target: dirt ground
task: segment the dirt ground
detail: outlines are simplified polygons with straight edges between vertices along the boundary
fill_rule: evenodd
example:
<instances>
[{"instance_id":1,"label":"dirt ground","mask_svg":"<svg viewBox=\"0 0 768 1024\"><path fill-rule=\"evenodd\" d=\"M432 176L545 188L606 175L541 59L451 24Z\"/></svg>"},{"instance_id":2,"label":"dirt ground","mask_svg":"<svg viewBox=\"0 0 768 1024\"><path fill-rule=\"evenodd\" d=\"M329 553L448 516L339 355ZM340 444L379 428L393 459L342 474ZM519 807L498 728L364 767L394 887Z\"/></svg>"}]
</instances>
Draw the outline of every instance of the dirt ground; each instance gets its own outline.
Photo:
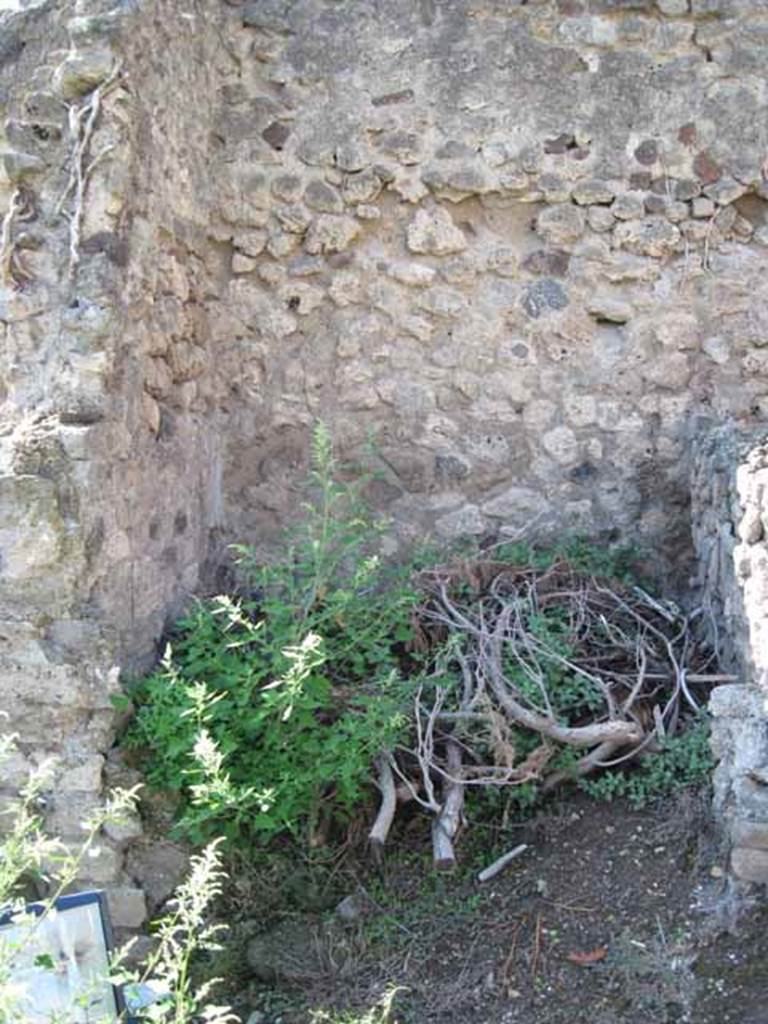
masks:
<instances>
[{"instance_id":1,"label":"dirt ground","mask_svg":"<svg viewBox=\"0 0 768 1024\"><path fill-rule=\"evenodd\" d=\"M382 875L349 857L330 870L312 912L289 907L277 922L272 911L258 918L255 907L234 923L239 1013L263 1024L302 1024L314 1020L375 1023L386 1018L373 1007L390 993L391 1021L407 1024L641 1024L729 1024L768 1024L768 903L740 910L737 921L721 858L709 824L706 797L688 792L639 811L620 801L601 805L579 795L499 834L482 824L468 830L460 847L461 868L451 877L432 872L424 819L415 818L402 829ZM494 880L479 885L476 873L502 851L527 842L526 852ZM333 905L346 893L348 920L322 904ZM249 941L252 967L244 968Z\"/></svg>"}]
</instances>

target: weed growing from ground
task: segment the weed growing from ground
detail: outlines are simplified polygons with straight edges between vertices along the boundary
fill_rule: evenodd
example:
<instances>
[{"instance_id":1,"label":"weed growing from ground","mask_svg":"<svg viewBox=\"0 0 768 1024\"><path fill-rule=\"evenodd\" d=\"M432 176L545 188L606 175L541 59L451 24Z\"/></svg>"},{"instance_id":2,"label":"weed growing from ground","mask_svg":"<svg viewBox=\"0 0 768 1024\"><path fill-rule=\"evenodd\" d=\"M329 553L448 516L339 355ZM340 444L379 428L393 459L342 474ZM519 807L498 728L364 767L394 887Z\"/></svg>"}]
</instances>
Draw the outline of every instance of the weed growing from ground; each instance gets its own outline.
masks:
<instances>
[{"instance_id":1,"label":"weed growing from ground","mask_svg":"<svg viewBox=\"0 0 768 1024\"><path fill-rule=\"evenodd\" d=\"M33 772L18 797L0 816L0 912L12 912L15 924L26 925L10 937L0 935L0 1023L5 1024L28 1024L31 1010L36 1010L36 975L29 970L30 948L41 933L49 930L56 920L56 900L76 882L81 864L96 846L103 826L124 820L127 813L135 811L137 790L115 790L101 808L83 823L84 837L74 852L56 838L47 836L38 810L41 796L52 785L51 764ZM56 1024L74 1024L85 1019L100 1024L107 1019L94 1009L108 984L121 985L130 1009L141 1006L141 1019L162 1024L189 1024L193 1021L204 1021L208 1024L237 1024L238 1018L225 1006L215 1005L210 998L216 979L196 983L194 969L197 960L217 949L221 927L208 922L211 905L221 894L224 876L218 846L214 843L192 858L189 876L176 892L167 915L155 923L156 946L148 962L139 970L126 967L130 945L114 954L108 977L98 977L78 982L75 974L67 1003L51 1013ZM48 895L37 902L38 914L25 914L24 893L31 879L48 890ZM61 972L61 965L45 952L34 958L36 971ZM15 750L15 737L0 735L0 766Z\"/></svg>"},{"instance_id":2,"label":"weed growing from ground","mask_svg":"<svg viewBox=\"0 0 768 1024\"><path fill-rule=\"evenodd\" d=\"M327 844L338 824L348 823L372 793L372 764L380 751L409 751L414 730L415 695L426 706L440 698L448 711L461 689L461 634L420 642L414 626L424 594L413 567L429 564L424 552L407 567L384 563L376 552L385 525L370 514L360 497L365 480L349 483L335 457L328 431L320 424L314 432L308 502L280 557L264 565L248 547L235 548L245 583L239 596L223 595L195 604L175 628L158 669L135 686L130 695L137 712L124 743L143 752L143 764L149 783L180 794L180 832L197 845L223 835L234 849L252 857L286 834L311 851ZM589 674L573 669L578 639L568 612L555 601L525 611L529 641L547 653L533 674L527 660L510 650L500 665L511 688L532 708L546 695L546 712L559 725L575 727L602 715L606 695ZM631 770L605 771L578 782L583 789L600 800L624 794L636 805L682 786L702 784L711 770L705 721L666 741L661 752L639 758ZM497 562L545 573L562 565L579 574L630 588L637 553L628 548L600 547L578 538L545 549L521 542L501 544L487 550L465 549L459 559ZM542 745L539 733L508 721L484 735L480 725L457 724L454 730L486 764L495 764L502 746L518 763ZM535 807L543 797L535 772L530 779L509 788L465 786L469 817L502 816L502 823ZM577 749L550 742L547 750L548 770L564 779L577 776ZM472 586L458 575L457 595L472 600ZM613 637L607 624L598 641L609 650Z\"/></svg>"},{"instance_id":3,"label":"weed growing from ground","mask_svg":"<svg viewBox=\"0 0 768 1024\"><path fill-rule=\"evenodd\" d=\"M637 808L644 807L654 799L682 788L703 786L708 782L715 764L709 743L710 730L708 720L703 716L679 735L666 738L660 751L643 758L629 771L606 772L596 778L579 780L579 787L596 799L610 800L618 796L627 797L632 805Z\"/></svg>"},{"instance_id":4,"label":"weed growing from ground","mask_svg":"<svg viewBox=\"0 0 768 1024\"><path fill-rule=\"evenodd\" d=\"M348 818L366 794L373 758L394 743L407 727L400 652L412 635L410 616L417 594L405 571L382 565L374 547L383 527L366 512L354 485L341 482L327 431L320 425L314 434L311 500L280 561L258 565L249 549L237 548L251 597L221 597L198 603L176 628L159 669L136 686L131 696L138 709L126 743L145 750L147 777L152 784L177 790L183 795L182 830L196 844L219 834L244 847L265 843L284 832L313 844L316 833L336 820Z\"/></svg>"}]
</instances>

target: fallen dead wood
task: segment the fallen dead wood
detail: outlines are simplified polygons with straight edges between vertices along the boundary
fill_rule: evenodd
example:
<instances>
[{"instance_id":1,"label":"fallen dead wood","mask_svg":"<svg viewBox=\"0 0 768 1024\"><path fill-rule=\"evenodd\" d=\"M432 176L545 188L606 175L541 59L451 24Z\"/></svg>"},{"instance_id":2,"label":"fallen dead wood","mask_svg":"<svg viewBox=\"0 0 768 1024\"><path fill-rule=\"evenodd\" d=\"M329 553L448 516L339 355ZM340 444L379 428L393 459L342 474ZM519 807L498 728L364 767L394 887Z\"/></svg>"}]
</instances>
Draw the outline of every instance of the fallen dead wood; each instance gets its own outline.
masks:
<instances>
[{"instance_id":1,"label":"fallen dead wood","mask_svg":"<svg viewBox=\"0 0 768 1024\"><path fill-rule=\"evenodd\" d=\"M495 877L500 873L511 863L525 852L528 848L528 844L520 844L500 857L478 874L477 878L479 882L483 883L488 881Z\"/></svg>"},{"instance_id":2,"label":"fallen dead wood","mask_svg":"<svg viewBox=\"0 0 768 1024\"><path fill-rule=\"evenodd\" d=\"M464 800L463 782L461 778L462 766L461 749L455 739L449 738L446 742L446 764L450 777L445 780L443 787L444 799L439 813L434 821L432 831L434 865L439 870L452 870L456 863L453 841L461 825Z\"/></svg>"},{"instance_id":3,"label":"fallen dead wood","mask_svg":"<svg viewBox=\"0 0 768 1024\"><path fill-rule=\"evenodd\" d=\"M396 812L397 800L397 794L390 760L388 754L382 754L378 759L378 786L381 793L381 802L379 811L369 834L369 841L374 859L377 863L381 863L383 856L383 850Z\"/></svg>"},{"instance_id":4,"label":"fallen dead wood","mask_svg":"<svg viewBox=\"0 0 768 1024\"><path fill-rule=\"evenodd\" d=\"M417 802L433 815L433 849L436 866L449 869L455 862L454 841L461 822L465 791L472 787L512 787L532 784L546 792L565 783L651 755L701 707L702 688L734 679L718 671L714 655L700 644L690 624L698 613L688 616L673 603L661 601L641 589L579 571L563 559L543 569L491 559L462 560L421 574L424 599L417 613L419 652L434 651L434 675L420 680L413 711L413 744L389 752L390 780L379 784L384 797L370 838L380 853L394 814L394 779L395 774Z\"/></svg>"}]
</instances>

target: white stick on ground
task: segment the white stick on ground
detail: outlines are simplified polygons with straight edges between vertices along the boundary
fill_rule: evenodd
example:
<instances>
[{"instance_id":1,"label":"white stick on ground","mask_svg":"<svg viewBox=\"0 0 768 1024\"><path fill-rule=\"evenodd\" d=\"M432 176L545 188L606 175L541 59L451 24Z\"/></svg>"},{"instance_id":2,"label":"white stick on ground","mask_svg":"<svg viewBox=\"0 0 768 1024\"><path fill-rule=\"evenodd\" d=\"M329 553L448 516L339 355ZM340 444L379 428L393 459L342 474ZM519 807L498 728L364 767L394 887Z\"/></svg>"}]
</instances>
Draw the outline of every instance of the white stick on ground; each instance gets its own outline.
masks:
<instances>
[{"instance_id":1,"label":"white stick on ground","mask_svg":"<svg viewBox=\"0 0 768 1024\"><path fill-rule=\"evenodd\" d=\"M502 871L514 860L527 850L527 844L521 844L504 854L478 874L478 881L482 883L488 881L497 875Z\"/></svg>"}]
</instances>

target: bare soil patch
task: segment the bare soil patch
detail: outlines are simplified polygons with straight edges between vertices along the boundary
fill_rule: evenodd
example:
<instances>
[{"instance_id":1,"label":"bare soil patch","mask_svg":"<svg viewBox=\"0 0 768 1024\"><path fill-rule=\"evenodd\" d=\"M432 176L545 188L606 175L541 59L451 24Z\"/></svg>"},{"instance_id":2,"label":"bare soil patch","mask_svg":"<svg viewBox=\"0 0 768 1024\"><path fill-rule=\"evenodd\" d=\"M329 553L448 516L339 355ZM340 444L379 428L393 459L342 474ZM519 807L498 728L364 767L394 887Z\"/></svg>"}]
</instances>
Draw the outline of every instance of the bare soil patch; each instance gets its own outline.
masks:
<instances>
[{"instance_id":1,"label":"bare soil patch","mask_svg":"<svg viewBox=\"0 0 768 1024\"><path fill-rule=\"evenodd\" d=\"M233 909L236 962L231 963L242 995L239 1007L245 1018L255 1009L271 1024L304 1024L323 1011L328 1021L354 1021L396 986L390 1020L411 1024L633 1024L691 1022L698 1024L767 1024L768 1013L768 914L757 907L735 921L720 854L708 818L708 797L687 791L640 811L621 801L601 805L580 794L500 833L476 823L457 847L460 868L453 874L434 873L420 815L401 825L381 873L350 856L334 866L316 892L304 894L317 908L347 894L348 921L331 909L300 910L301 891L294 892L293 907L261 918ZM494 880L480 885L476 874L506 848L527 842L527 852ZM268 951L269 968L258 977L245 965L249 941ZM263 881L240 879L255 900Z\"/></svg>"}]
</instances>

